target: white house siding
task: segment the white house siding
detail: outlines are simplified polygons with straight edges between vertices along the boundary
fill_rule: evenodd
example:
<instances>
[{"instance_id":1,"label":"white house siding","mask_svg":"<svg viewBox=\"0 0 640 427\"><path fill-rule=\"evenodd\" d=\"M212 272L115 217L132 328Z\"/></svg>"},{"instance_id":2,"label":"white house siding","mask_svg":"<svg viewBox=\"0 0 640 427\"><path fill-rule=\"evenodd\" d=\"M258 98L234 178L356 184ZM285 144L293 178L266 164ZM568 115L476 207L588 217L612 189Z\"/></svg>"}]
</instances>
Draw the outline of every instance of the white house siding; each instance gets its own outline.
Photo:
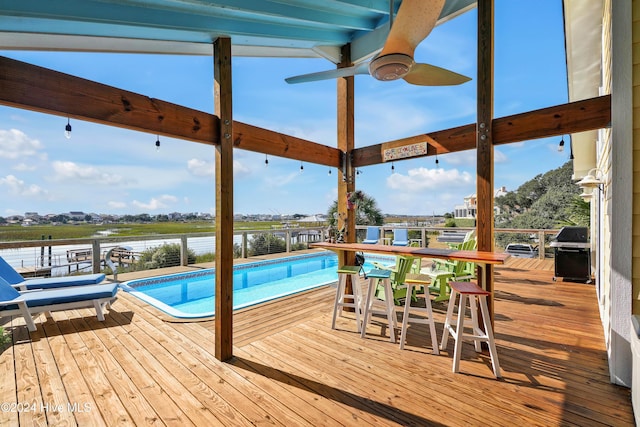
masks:
<instances>
[{"instance_id":1,"label":"white house siding","mask_svg":"<svg viewBox=\"0 0 640 427\"><path fill-rule=\"evenodd\" d=\"M595 190L591 203L591 238L598 298L608 354L611 382L631 387L632 362L631 353L631 314L640 314L640 303L637 299L640 287L640 196L635 197L634 191L640 191L640 173L640 155L636 155L636 145L640 149L639 131L640 114L634 114L639 105L637 100L634 105L632 94L640 89L640 72L633 70L633 64L640 64L640 43L632 43L632 31L636 32L635 40L640 40L640 29L637 21L640 14L640 0L627 1L597 0L564 0L567 38L567 60L569 75L569 92L571 101L606 94L612 94L612 128L572 136L574 152L574 178L579 179L595 166L604 184L602 191ZM640 408L640 390L637 390L638 400Z\"/></svg>"},{"instance_id":2,"label":"white house siding","mask_svg":"<svg viewBox=\"0 0 640 427\"><path fill-rule=\"evenodd\" d=\"M603 15L603 85L605 92L612 94L612 128L601 132L602 138L598 145L598 165L606 179L602 209L601 234L604 248L601 257L603 276L603 303L601 308L608 353L611 381L631 388L632 371L631 340L632 289L640 287L640 281L635 277L633 264L640 266L639 259L634 262L633 258L640 254L640 245L634 250L634 238L640 229L632 225L637 221L633 218L638 210L635 206L640 206L640 197L634 197L633 190L637 167L634 163L640 165L640 156L634 156L633 87L640 85L639 73L633 71L633 63L637 63L639 58L633 58L632 31L639 26L632 19L632 11L640 6L640 0L631 2L606 0Z\"/></svg>"}]
</instances>

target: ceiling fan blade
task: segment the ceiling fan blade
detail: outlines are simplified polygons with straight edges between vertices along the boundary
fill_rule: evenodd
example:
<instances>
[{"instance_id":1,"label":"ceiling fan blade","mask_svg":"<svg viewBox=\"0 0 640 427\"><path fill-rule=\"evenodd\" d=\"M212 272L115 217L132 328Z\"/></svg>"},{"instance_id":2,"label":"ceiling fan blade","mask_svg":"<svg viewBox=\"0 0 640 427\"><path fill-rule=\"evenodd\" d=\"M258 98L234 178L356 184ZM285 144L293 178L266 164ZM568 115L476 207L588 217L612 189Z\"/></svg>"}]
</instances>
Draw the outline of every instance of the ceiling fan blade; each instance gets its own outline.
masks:
<instances>
[{"instance_id":1,"label":"ceiling fan blade","mask_svg":"<svg viewBox=\"0 0 640 427\"><path fill-rule=\"evenodd\" d=\"M398 53L407 55L413 58L416 46L426 38L435 26L438 18L441 13L445 0L403 0L391 28L384 46L379 56L384 56L389 54Z\"/></svg>"},{"instance_id":2,"label":"ceiling fan blade","mask_svg":"<svg viewBox=\"0 0 640 427\"><path fill-rule=\"evenodd\" d=\"M471 78L437 66L421 63L416 63L411 68L408 74L404 76L404 80L411 84L426 86L435 86L458 85L471 80Z\"/></svg>"},{"instance_id":3,"label":"ceiling fan blade","mask_svg":"<svg viewBox=\"0 0 640 427\"><path fill-rule=\"evenodd\" d=\"M310 82L351 76L359 74L369 74L367 61L354 66L324 71L290 77L285 79L286 83L292 84Z\"/></svg>"}]
</instances>

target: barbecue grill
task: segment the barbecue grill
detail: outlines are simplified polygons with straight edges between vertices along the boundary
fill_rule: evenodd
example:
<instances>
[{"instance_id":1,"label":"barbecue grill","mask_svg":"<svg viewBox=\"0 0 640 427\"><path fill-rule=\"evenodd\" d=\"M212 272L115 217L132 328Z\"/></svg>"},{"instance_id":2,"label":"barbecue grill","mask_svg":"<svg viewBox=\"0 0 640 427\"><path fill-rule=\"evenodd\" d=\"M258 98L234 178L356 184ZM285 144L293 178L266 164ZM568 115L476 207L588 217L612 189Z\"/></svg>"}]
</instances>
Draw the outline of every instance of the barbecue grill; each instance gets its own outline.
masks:
<instances>
[{"instance_id":1,"label":"barbecue grill","mask_svg":"<svg viewBox=\"0 0 640 427\"><path fill-rule=\"evenodd\" d=\"M587 239L588 233L588 229L584 227L567 226L562 228L554 238L550 245L554 250L555 263L554 280L559 277L579 281L583 281L587 283L591 283L591 279L590 244Z\"/></svg>"}]
</instances>

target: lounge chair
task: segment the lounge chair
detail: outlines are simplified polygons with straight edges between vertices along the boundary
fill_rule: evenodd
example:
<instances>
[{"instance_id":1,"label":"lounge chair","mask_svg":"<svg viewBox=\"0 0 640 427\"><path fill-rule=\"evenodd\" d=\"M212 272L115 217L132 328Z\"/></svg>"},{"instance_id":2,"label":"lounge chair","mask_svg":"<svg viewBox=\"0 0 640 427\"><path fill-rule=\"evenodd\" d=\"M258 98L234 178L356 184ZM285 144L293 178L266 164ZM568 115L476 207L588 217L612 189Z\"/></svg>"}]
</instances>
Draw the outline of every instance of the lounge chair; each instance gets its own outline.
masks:
<instances>
[{"instance_id":1,"label":"lounge chair","mask_svg":"<svg viewBox=\"0 0 640 427\"><path fill-rule=\"evenodd\" d=\"M408 246L409 244L408 231L407 229L394 229L394 237L392 241L392 245L395 246Z\"/></svg>"},{"instance_id":2,"label":"lounge chair","mask_svg":"<svg viewBox=\"0 0 640 427\"><path fill-rule=\"evenodd\" d=\"M365 238L362 242L362 243L367 244L377 244L379 241L379 237L380 231L378 227L370 226L368 227L367 228L367 233Z\"/></svg>"},{"instance_id":3,"label":"lounge chair","mask_svg":"<svg viewBox=\"0 0 640 427\"><path fill-rule=\"evenodd\" d=\"M435 300L436 302L449 300L449 293L450 289L449 285L449 281L468 281L475 278L475 263L458 260L454 261L442 260L435 260L431 267L432 268L422 269L421 273L431 277L431 282L430 291L439 293ZM477 240L473 238L460 244L459 250L475 250L477 247Z\"/></svg>"},{"instance_id":4,"label":"lounge chair","mask_svg":"<svg viewBox=\"0 0 640 427\"><path fill-rule=\"evenodd\" d=\"M0 278L19 290L43 289L47 289L63 287L90 285L98 284L105 280L105 274L102 273L48 278L33 278L26 279L0 256Z\"/></svg>"},{"instance_id":5,"label":"lounge chair","mask_svg":"<svg viewBox=\"0 0 640 427\"><path fill-rule=\"evenodd\" d=\"M0 278L0 317L15 316L22 316L26 323L28 330L32 332L37 329L32 317L44 312L48 318L51 318L51 312L73 309L86 308L95 308L98 321L104 321L104 311L115 300L118 289L118 283L68 287L19 292L2 278Z\"/></svg>"},{"instance_id":6,"label":"lounge chair","mask_svg":"<svg viewBox=\"0 0 640 427\"><path fill-rule=\"evenodd\" d=\"M391 287L394 293L393 297L395 305L401 305L400 300L406 298L406 286L404 283L406 275L410 273L418 273L420 269L420 258L407 256L397 256L395 265L391 266L387 266L376 262L372 262L375 268L383 270L390 270L391 274L390 278L391 282ZM383 300L385 299L384 288L382 285L378 284L375 294L376 298Z\"/></svg>"},{"instance_id":7,"label":"lounge chair","mask_svg":"<svg viewBox=\"0 0 640 427\"><path fill-rule=\"evenodd\" d=\"M476 230L474 229L469 231L465 234L463 241L458 243L451 242L447 243L448 247L451 249L456 249L461 250L461 249L464 244L464 243L476 238Z\"/></svg>"}]
</instances>

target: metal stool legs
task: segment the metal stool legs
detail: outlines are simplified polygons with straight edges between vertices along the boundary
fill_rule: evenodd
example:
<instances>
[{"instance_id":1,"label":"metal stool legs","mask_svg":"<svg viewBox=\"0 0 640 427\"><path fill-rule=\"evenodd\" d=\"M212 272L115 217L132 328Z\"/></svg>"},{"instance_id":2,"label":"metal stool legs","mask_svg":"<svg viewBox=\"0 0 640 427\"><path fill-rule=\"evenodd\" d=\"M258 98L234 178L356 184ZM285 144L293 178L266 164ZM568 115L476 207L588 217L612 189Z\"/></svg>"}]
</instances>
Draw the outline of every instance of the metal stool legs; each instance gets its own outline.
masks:
<instances>
[{"instance_id":1,"label":"metal stool legs","mask_svg":"<svg viewBox=\"0 0 640 427\"><path fill-rule=\"evenodd\" d=\"M370 279L369 284L366 301L364 307L364 319L360 337L364 338L366 334L366 328L371 319L372 314L386 314L390 336L390 341L396 343L395 335L396 319L393 297L393 291L391 286L390 277L391 273L389 270L373 269L366 276ZM380 279L384 287L385 298L384 302L376 300L375 295L377 284ZM379 302L385 304L385 311L378 310L374 310L373 305Z\"/></svg>"},{"instance_id":2,"label":"metal stool legs","mask_svg":"<svg viewBox=\"0 0 640 427\"><path fill-rule=\"evenodd\" d=\"M476 353L481 351L481 342L486 342L488 343L494 375L499 379L501 376L499 362L489 315L486 299L491 293L482 289L477 284L470 282L450 282L451 294L445 322L443 335L440 350L446 349L449 333L454 338L455 342L453 361L453 372L459 372L459 366L462 348L462 343L464 339L470 339L474 341ZM464 332L464 323L467 299L468 297L470 307L473 333L469 334ZM458 307L457 319L455 329L451 324L457 296L460 295L460 301ZM485 330L483 331L479 328L476 298L478 299L482 315Z\"/></svg>"},{"instance_id":3,"label":"metal stool legs","mask_svg":"<svg viewBox=\"0 0 640 427\"><path fill-rule=\"evenodd\" d=\"M339 312L341 316L342 308L348 307L350 308L354 308L357 326L357 331L361 332L361 307L362 301L361 288L359 282L359 276L360 266L343 266L338 269L338 282L335 299L332 322L332 329L335 329L336 320ZM350 294L346 293L347 276L351 276L352 288L352 293ZM345 302L345 299L351 299L353 302Z\"/></svg>"}]
</instances>

